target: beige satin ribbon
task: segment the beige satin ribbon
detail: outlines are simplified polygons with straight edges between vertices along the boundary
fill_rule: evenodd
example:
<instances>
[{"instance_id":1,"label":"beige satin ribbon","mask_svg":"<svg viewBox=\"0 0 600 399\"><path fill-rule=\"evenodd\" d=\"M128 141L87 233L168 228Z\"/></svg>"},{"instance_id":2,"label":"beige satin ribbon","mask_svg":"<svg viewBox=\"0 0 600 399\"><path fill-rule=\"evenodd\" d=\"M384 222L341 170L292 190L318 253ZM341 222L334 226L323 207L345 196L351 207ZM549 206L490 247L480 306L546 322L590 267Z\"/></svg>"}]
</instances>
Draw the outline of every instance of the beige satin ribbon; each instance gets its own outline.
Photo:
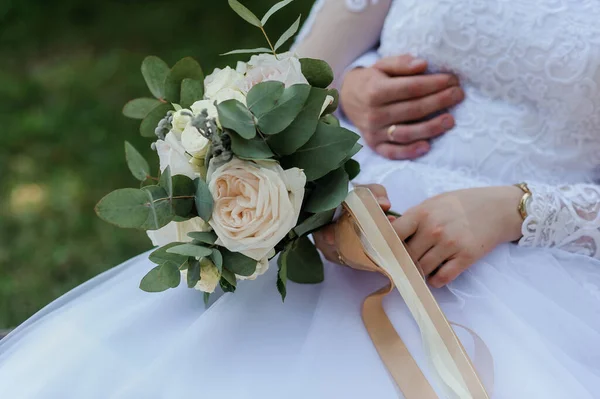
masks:
<instances>
[{"instance_id":1,"label":"beige satin ribbon","mask_svg":"<svg viewBox=\"0 0 600 399\"><path fill-rule=\"evenodd\" d=\"M411 258L370 191L365 188L358 188L349 194L344 206L350 214L343 215L336 225L336 241L341 260L352 268L382 273L390 280L390 284L367 297L363 304L363 321L379 354L394 380L407 399L436 399L437 395L392 325L383 308L383 299L396 285L420 329L436 379L447 397L462 399L490 399L488 394L463 347L427 286L419 267ZM456 325L465 329L474 339L475 357L481 371L488 376L487 386L492 390L493 380L493 361L490 351L480 337L468 328Z\"/></svg>"}]
</instances>

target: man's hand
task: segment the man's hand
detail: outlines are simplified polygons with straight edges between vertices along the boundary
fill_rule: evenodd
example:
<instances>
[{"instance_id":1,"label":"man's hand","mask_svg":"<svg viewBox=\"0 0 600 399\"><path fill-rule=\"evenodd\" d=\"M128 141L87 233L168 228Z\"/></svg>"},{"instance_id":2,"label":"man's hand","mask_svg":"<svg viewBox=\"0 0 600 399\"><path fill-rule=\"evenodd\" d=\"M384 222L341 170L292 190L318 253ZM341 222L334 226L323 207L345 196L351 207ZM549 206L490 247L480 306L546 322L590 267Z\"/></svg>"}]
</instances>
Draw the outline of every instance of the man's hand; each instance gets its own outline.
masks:
<instances>
[{"instance_id":1,"label":"man's hand","mask_svg":"<svg viewBox=\"0 0 600 399\"><path fill-rule=\"evenodd\" d=\"M384 157L391 159L412 159L420 157L430 150L429 140L446 132L454 126L454 118L447 112L425 121L424 119L455 105L463 101L464 95L456 76L449 74L423 74L427 68L427 63L408 55L382 58L373 67L353 69L345 77L340 94L342 108L350 120L361 132L368 145Z\"/></svg>"}]
</instances>

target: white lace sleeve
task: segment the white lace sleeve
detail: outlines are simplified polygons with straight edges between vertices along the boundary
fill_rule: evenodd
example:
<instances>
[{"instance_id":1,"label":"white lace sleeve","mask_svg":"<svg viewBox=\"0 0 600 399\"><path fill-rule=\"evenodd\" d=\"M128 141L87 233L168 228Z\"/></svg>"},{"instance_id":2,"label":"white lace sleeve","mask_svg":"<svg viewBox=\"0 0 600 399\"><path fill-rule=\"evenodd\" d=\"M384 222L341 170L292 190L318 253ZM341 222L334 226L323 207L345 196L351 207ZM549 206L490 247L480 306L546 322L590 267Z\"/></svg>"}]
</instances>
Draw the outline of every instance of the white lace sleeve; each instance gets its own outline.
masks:
<instances>
[{"instance_id":1,"label":"white lace sleeve","mask_svg":"<svg viewBox=\"0 0 600 399\"><path fill-rule=\"evenodd\" d=\"M384 22L390 7L392 0L317 0L292 49L300 56L326 60L333 68L337 83L348 66L360 56L373 49L379 41Z\"/></svg>"},{"instance_id":2,"label":"white lace sleeve","mask_svg":"<svg viewBox=\"0 0 600 399\"><path fill-rule=\"evenodd\" d=\"M532 198L527 207L528 216L523 224L522 232L523 236L518 245L534 247L556 247L571 252L593 257L600 258L600 186L591 184L582 184L562 186L559 187L535 184L528 184L532 194Z\"/></svg>"}]
</instances>

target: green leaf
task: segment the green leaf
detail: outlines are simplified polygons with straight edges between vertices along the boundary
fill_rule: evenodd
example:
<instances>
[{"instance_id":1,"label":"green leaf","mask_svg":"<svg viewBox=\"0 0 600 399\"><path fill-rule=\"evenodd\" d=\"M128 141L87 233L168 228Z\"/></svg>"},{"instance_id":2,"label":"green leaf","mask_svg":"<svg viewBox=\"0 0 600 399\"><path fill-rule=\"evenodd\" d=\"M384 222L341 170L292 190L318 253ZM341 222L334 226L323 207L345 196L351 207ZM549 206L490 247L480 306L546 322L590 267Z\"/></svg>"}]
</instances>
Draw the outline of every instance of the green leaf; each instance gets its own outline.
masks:
<instances>
[{"instance_id":1,"label":"green leaf","mask_svg":"<svg viewBox=\"0 0 600 399\"><path fill-rule=\"evenodd\" d=\"M231 55L238 54L244 54L265 53L269 53L272 51L268 48L266 48L262 47L264 48L245 49L241 49L230 51L226 53L221 54L221 56Z\"/></svg>"},{"instance_id":2,"label":"green leaf","mask_svg":"<svg viewBox=\"0 0 600 399\"><path fill-rule=\"evenodd\" d=\"M237 282L234 273L226 269L223 269L220 281L220 285L223 291L226 292L235 292Z\"/></svg>"},{"instance_id":3,"label":"green leaf","mask_svg":"<svg viewBox=\"0 0 600 399\"><path fill-rule=\"evenodd\" d=\"M359 175L361 170L360 165L358 162L353 159L348 159L344 165L344 168L347 174L348 174L349 180L353 180L355 178Z\"/></svg>"},{"instance_id":4,"label":"green leaf","mask_svg":"<svg viewBox=\"0 0 600 399\"><path fill-rule=\"evenodd\" d=\"M278 11L286 6L292 2L294 0L284 0L277 3L271 7L261 20L261 24L264 26L272 15L273 15Z\"/></svg>"},{"instance_id":5,"label":"green leaf","mask_svg":"<svg viewBox=\"0 0 600 399\"><path fill-rule=\"evenodd\" d=\"M210 300L210 296L211 294L207 292L204 292L204 301L205 307L207 307L209 303Z\"/></svg>"},{"instance_id":6,"label":"green leaf","mask_svg":"<svg viewBox=\"0 0 600 399\"><path fill-rule=\"evenodd\" d=\"M335 213L335 208L330 210L326 211L315 214L309 217L300 224L293 229L296 235L300 237L311 233L326 225L330 224L333 220Z\"/></svg>"},{"instance_id":7,"label":"green leaf","mask_svg":"<svg viewBox=\"0 0 600 399\"><path fill-rule=\"evenodd\" d=\"M324 110L323 114L325 115L333 113L338 109L339 103L339 92L335 89L328 89L326 93L334 98L333 102Z\"/></svg>"},{"instance_id":8,"label":"green leaf","mask_svg":"<svg viewBox=\"0 0 600 399\"><path fill-rule=\"evenodd\" d=\"M172 247L167 250L168 253L176 254L191 257L198 258L202 258L211 255L212 251L211 249L202 246L190 244L180 244Z\"/></svg>"},{"instance_id":9,"label":"green leaf","mask_svg":"<svg viewBox=\"0 0 600 399\"><path fill-rule=\"evenodd\" d=\"M195 259L189 263L187 274L187 282L188 288L194 288L196 285L200 280L200 268L201 270L200 262Z\"/></svg>"},{"instance_id":10,"label":"green leaf","mask_svg":"<svg viewBox=\"0 0 600 399\"><path fill-rule=\"evenodd\" d=\"M159 122L166 116L167 112L173 109L172 104L160 104L151 111L142 121L140 127L140 132L143 137L156 137L155 132Z\"/></svg>"},{"instance_id":11,"label":"green leaf","mask_svg":"<svg viewBox=\"0 0 600 399\"><path fill-rule=\"evenodd\" d=\"M202 80L198 80L189 78L184 78L181 84L180 105L185 108L188 108L195 102L203 99L204 93L204 83Z\"/></svg>"},{"instance_id":12,"label":"green leaf","mask_svg":"<svg viewBox=\"0 0 600 399\"><path fill-rule=\"evenodd\" d=\"M309 97L305 103L302 110L290 125L280 133L268 138L268 144L275 152L281 155L290 155L306 144L315 132L322 107L326 98L327 93L325 90L317 88L311 88Z\"/></svg>"},{"instance_id":13,"label":"green leaf","mask_svg":"<svg viewBox=\"0 0 600 399\"><path fill-rule=\"evenodd\" d=\"M348 153L359 139L358 135L344 128L330 126L321 122L319 122L315 133L307 143L292 155L282 159L282 164L285 169L293 167L297 167L304 170L308 181L313 181L322 177L331 171L337 168L346 157Z\"/></svg>"},{"instance_id":14,"label":"green leaf","mask_svg":"<svg viewBox=\"0 0 600 399\"><path fill-rule=\"evenodd\" d=\"M221 253L223 258L223 262L224 268L238 275L243 276L250 276L256 271L257 263L259 262L240 253L230 251L225 248L221 248Z\"/></svg>"},{"instance_id":15,"label":"green leaf","mask_svg":"<svg viewBox=\"0 0 600 399\"><path fill-rule=\"evenodd\" d=\"M190 57L186 57L177 62L170 71L165 80L165 98L174 103L180 103L180 96L182 89L182 81L187 78L203 82L204 80L204 75L201 67L196 60Z\"/></svg>"},{"instance_id":16,"label":"green leaf","mask_svg":"<svg viewBox=\"0 0 600 399\"><path fill-rule=\"evenodd\" d=\"M236 156L243 159L253 159L255 160L268 159L274 156L274 154L271 150L266 142L262 138L258 137L248 140L243 139L236 132L230 132L229 135L231 139L231 149Z\"/></svg>"},{"instance_id":17,"label":"green leaf","mask_svg":"<svg viewBox=\"0 0 600 399\"><path fill-rule=\"evenodd\" d=\"M295 241L289 250L286 257L287 271L287 278L294 282L302 284L314 284L321 283L324 279L324 269L322 260L314 244L306 237L301 237Z\"/></svg>"},{"instance_id":18,"label":"green leaf","mask_svg":"<svg viewBox=\"0 0 600 399\"><path fill-rule=\"evenodd\" d=\"M217 107L220 122L223 127L234 131L245 139L250 139L256 136L256 128L253 116L246 106L240 102L234 99L219 103Z\"/></svg>"},{"instance_id":19,"label":"green leaf","mask_svg":"<svg viewBox=\"0 0 600 399\"><path fill-rule=\"evenodd\" d=\"M310 93L311 89L309 85L301 84L296 84L285 89L283 93L272 108L265 112L257 113L253 112L257 119L257 124L261 132L267 135L271 135L279 133L288 127L294 120L302 110Z\"/></svg>"},{"instance_id":20,"label":"green leaf","mask_svg":"<svg viewBox=\"0 0 600 399\"><path fill-rule=\"evenodd\" d=\"M333 70L328 63L322 60L309 58L301 58L300 60L302 73L308 81L311 86L319 88L326 88L333 82L334 78Z\"/></svg>"},{"instance_id":21,"label":"green leaf","mask_svg":"<svg viewBox=\"0 0 600 399\"><path fill-rule=\"evenodd\" d=\"M346 160L346 161L349 160L361 150L363 146L361 144L357 143L356 143L347 155Z\"/></svg>"},{"instance_id":22,"label":"green leaf","mask_svg":"<svg viewBox=\"0 0 600 399\"><path fill-rule=\"evenodd\" d=\"M282 298L282 302L284 302L287 294L287 255L288 253L287 248L280 255L277 261L279 270L278 269L277 288Z\"/></svg>"},{"instance_id":23,"label":"green leaf","mask_svg":"<svg viewBox=\"0 0 600 399\"><path fill-rule=\"evenodd\" d=\"M209 222L212 216L214 204L213 198L211 193L206 182L199 178L194 180L196 187L195 201L196 209L198 216L204 220L205 222Z\"/></svg>"},{"instance_id":24,"label":"green leaf","mask_svg":"<svg viewBox=\"0 0 600 399\"><path fill-rule=\"evenodd\" d=\"M126 141L125 144L126 161L129 168L134 177L138 180L143 181L150 175L150 167L148 163L145 159L130 143Z\"/></svg>"},{"instance_id":25,"label":"green leaf","mask_svg":"<svg viewBox=\"0 0 600 399\"><path fill-rule=\"evenodd\" d=\"M296 34L300 26L301 16L299 16L297 20L285 31L277 41L274 47L275 50L277 50L284 44L293 36Z\"/></svg>"},{"instance_id":26,"label":"green leaf","mask_svg":"<svg viewBox=\"0 0 600 399\"><path fill-rule=\"evenodd\" d=\"M173 242L159 248L153 252L149 256L149 260L154 263L159 265L169 261L173 262L179 265L181 265L187 261L187 258L188 257L176 254L168 253L167 250L175 246L183 244L179 242Z\"/></svg>"},{"instance_id":27,"label":"green leaf","mask_svg":"<svg viewBox=\"0 0 600 399\"><path fill-rule=\"evenodd\" d=\"M192 233L188 233L188 236L193 239L202 243L213 245L216 241L218 237L217 236L214 232L190 232Z\"/></svg>"},{"instance_id":28,"label":"green leaf","mask_svg":"<svg viewBox=\"0 0 600 399\"><path fill-rule=\"evenodd\" d=\"M327 124L331 126L340 127L340 123L338 119L332 114L326 114L320 119L322 122Z\"/></svg>"},{"instance_id":29,"label":"green leaf","mask_svg":"<svg viewBox=\"0 0 600 399\"><path fill-rule=\"evenodd\" d=\"M165 80L170 71L169 66L161 59L155 56L148 56L142 61L141 71L145 81L150 91L156 98L160 99L164 98L164 88Z\"/></svg>"},{"instance_id":30,"label":"green leaf","mask_svg":"<svg viewBox=\"0 0 600 399\"><path fill-rule=\"evenodd\" d=\"M276 81L268 81L266 82L259 83L252 87L248 93L246 100L248 109L255 115L258 116L262 115L273 109L284 92L285 91L285 87L284 83Z\"/></svg>"},{"instance_id":31,"label":"green leaf","mask_svg":"<svg viewBox=\"0 0 600 399\"><path fill-rule=\"evenodd\" d=\"M167 194L167 199L171 204L174 214L181 217L189 217L194 204L195 192L196 191L194 182L189 177L182 175L171 176L169 165L162 173L160 178L159 185L164 188Z\"/></svg>"},{"instance_id":32,"label":"green leaf","mask_svg":"<svg viewBox=\"0 0 600 399\"><path fill-rule=\"evenodd\" d=\"M242 18L251 24L257 27L262 27L261 21L251 11L236 0L228 0L229 5L233 10L235 12Z\"/></svg>"},{"instance_id":33,"label":"green leaf","mask_svg":"<svg viewBox=\"0 0 600 399\"><path fill-rule=\"evenodd\" d=\"M216 266L220 274L221 272L222 274L223 266L223 257L221 253L218 249L212 249L212 255L211 253L210 258L215 266Z\"/></svg>"},{"instance_id":34,"label":"green leaf","mask_svg":"<svg viewBox=\"0 0 600 399\"><path fill-rule=\"evenodd\" d=\"M317 213L337 208L346 198L348 194L349 177L344 168L342 167L329 173L316 181L316 187L311 194L303 209L312 213Z\"/></svg>"},{"instance_id":35,"label":"green leaf","mask_svg":"<svg viewBox=\"0 0 600 399\"><path fill-rule=\"evenodd\" d=\"M143 278L140 283L140 289L147 292L161 292L171 288L175 288L180 284L181 278L177 264L168 261L154 268L147 274Z\"/></svg>"},{"instance_id":36,"label":"green leaf","mask_svg":"<svg viewBox=\"0 0 600 399\"><path fill-rule=\"evenodd\" d=\"M160 199L152 195L162 194L155 189L158 188L166 196L164 190L155 186L148 186L141 189L126 188L114 191L102 198L95 208L97 215L102 219L107 222L123 228L135 228L147 230L154 230L162 227L172 220L173 216L170 206L165 210L164 204L168 201L155 200Z\"/></svg>"},{"instance_id":37,"label":"green leaf","mask_svg":"<svg viewBox=\"0 0 600 399\"><path fill-rule=\"evenodd\" d=\"M143 119L156 107L162 103L156 99L150 98L137 98L126 103L122 111L123 115L129 118L136 119Z\"/></svg>"}]
</instances>

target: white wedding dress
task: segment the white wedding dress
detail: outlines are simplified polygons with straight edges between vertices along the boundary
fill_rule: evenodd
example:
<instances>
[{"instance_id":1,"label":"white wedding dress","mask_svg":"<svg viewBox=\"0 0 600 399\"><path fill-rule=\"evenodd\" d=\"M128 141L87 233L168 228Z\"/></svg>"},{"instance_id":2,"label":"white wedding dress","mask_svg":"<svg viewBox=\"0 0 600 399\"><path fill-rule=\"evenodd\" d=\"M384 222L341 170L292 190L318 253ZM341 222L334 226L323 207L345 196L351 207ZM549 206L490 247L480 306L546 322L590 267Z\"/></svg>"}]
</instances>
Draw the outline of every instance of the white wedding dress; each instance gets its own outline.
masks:
<instances>
[{"instance_id":1,"label":"white wedding dress","mask_svg":"<svg viewBox=\"0 0 600 399\"><path fill-rule=\"evenodd\" d=\"M434 69L457 72L467 95L464 103L452 110L457 126L433 143L432 152L415 162L387 161L365 148L358 156L364 167L359 182L385 184L395 209L400 212L440 192L469 187L528 182L534 193L520 244L501 245L447 287L433 292L449 319L474 329L490 347L495 363L494 399L589 399L600 398L600 187L592 184L600 178L600 6L597 0L397 0L391 5L381 36L379 56L409 53L427 59ZM42 398L54 399L263 398L401 398L371 342L360 317L361 300L385 283L380 276L327 263L325 283L310 287L289 283L287 300L282 303L276 288L276 266L255 281L241 282L236 293L221 296L205 311L202 294L183 286L157 295L138 290L139 279L153 266L145 253L95 278L53 302L0 341L0 397L9 399ZM419 333L398 293L385 299L386 312L426 375L430 374L423 357ZM370 7L382 7L385 0L347 0L351 13L367 12ZM323 1L316 6L310 21L317 20Z\"/></svg>"}]
</instances>

